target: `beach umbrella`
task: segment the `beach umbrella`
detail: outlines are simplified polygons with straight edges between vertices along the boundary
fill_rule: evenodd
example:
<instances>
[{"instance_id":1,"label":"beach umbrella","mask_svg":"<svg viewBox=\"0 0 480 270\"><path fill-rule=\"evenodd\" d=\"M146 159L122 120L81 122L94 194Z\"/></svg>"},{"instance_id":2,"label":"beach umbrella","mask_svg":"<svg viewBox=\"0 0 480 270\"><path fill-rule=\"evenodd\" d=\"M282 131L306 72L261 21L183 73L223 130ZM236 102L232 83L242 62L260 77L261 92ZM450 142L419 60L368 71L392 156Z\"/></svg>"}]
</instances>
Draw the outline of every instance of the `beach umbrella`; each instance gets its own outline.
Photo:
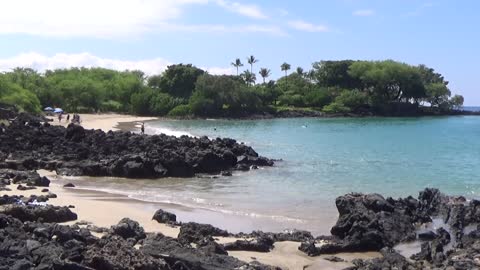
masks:
<instances>
[{"instance_id":1,"label":"beach umbrella","mask_svg":"<svg viewBox=\"0 0 480 270\"><path fill-rule=\"evenodd\" d=\"M55 110L51 107L46 107L45 106L44 111L53 111Z\"/></svg>"},{"instance_id":2,"label":"beach umbrella","mask_svg":"<svg viewBox=\"0 0 480 270\"><path fill-rule=\"evenodd\" d=\"M60 108L55 108L54 111L54 113L63 113L64 111Z\"/></svg>"}]
</instances>

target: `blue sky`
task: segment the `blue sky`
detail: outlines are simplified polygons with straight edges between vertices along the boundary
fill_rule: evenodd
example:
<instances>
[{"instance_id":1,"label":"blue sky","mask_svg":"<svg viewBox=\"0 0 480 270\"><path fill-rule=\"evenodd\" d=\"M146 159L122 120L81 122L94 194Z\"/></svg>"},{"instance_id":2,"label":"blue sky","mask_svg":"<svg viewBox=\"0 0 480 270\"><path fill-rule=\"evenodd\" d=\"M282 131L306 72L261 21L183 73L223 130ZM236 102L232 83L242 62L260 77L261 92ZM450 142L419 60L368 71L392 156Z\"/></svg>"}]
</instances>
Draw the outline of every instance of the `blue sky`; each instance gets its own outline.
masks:
<instances>
[{"instance_id":1,"label":"blue sky","mask_svg":"<svg viewBox=\"0 0 480 270\"><path fill-rule=\"evenodd\" d=\"M465 95L466 105L480 105L480 95L477 91L477 83L480 41L480 20L477 14L480 7L480 2L472 0L458 1L436 0L429 1L417 0L332 0L328 1L300 0L294 1L186 0L2 0L0 4L0 70L7 70L16 66L27 66L42 70L52 68L74 66L101 66L118 69L142 69L149 74L161 72L169 63L192 63L213 73L231 73L235 70L228 64L238 57L244 61L247 56L253 54L260 60L255 69L266 67L272 70L273 78L281 77L280 64L286 62L309 70L312 62L323 60L350 59L378 60L392 59L413 64L426 64L441 73L449 80L452 92Z\"/></svg>"}]
</instances>

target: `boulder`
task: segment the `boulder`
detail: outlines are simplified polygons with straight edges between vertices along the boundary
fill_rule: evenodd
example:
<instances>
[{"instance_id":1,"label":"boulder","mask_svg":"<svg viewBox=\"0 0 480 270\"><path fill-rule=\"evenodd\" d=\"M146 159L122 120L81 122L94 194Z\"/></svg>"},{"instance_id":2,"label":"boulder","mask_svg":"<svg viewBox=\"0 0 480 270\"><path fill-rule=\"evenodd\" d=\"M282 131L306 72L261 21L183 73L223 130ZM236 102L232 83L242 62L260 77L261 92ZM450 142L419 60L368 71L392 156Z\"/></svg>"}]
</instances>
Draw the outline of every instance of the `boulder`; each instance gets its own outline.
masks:
<instances>
[{"instance_id":1,"label":"boulder","mask_svg":"<svg viewBox=\"0 0 480 270\"><path fill-rule=\"evenodd\" d=\"M185 244L196 243L202 240L207 237L220 236L229 236L228 232L220 229L208 224L201 224L193 222L183 223L180 228L180 233L179 231L178 239L180 242Z\"/></svg>"},{"instance_id":2,"label":"boulder","mask_svg":"<svg viewBox=\"0 0 480 270\"><path fill-rule=\"evenodd\" d=\"M65 131L65 139L70 140L74 142L78 142L85 138L86 134L85 130L82 126L72 123L70 123Z\"/></svg>"},{"instance_id":3,"label":"boulder","mask_svg":"<svg viewBox=\"0 0 480 270\"><path fill-rule=\"evenodd\" d=\"M236 240L235 242L231 243L224 244L224 249L228 251L243 251L264 252L270 252L273 248L273 243L274 243L273 239L272 239L268 237L263 237L252 240Z\"/></svg>"},{"instance_id":4,"label":"boulder","mask_svg":"<svg viewBox=\"0 0 480 270\"><path fill-rule=\"evenodd\" d=\"M27 221L34 221L41 220L44 222L63 222L72 221L77 219L77 214L73 213L68 207L64 207L48 205L43 206L35 205L8 205L1 209L0 213L6 214L16 218L24 222Z\"/></svg>"},{"instance_id":5,"label":"boulder","mask_svg":"<svg viewBox=\"0 0 480 270\"><path fill-rule=\"evenodd\" d=\"M17 190L19 190L23 191L36 189L36 187L32 186L24 186L20 184L20 185L17 186Z\"/></svg>"},{"instance_id":6,"label":"boulder","mask_svg":"<svg viewBox=\"0 0 480 270\"><path fill-rule=\"evenodd\" d=\"M226 269L272 270L277 268L260 264L250 264L229 256L212 252L205 252L204 247L206 246L202 246L198 249L191 248L190 245L184 246L175 239L158 234L150 235L143 241L143 245L139 249L145 254L157 258L161 258L165 260L168 265L173 269L217 270ZM200 245L202 245L204 241L199 241Z\"/></svg>"},{"instance_id":7,"label":"boulder","mask_svg":"<svg viewBox=\"0 0 480 270\"><path fill-rule=\"evenodd\" d=\"M132 269L153 270L170 270L164 259L158 257L156 258L149 255L146 255L142 252L136 249L128 242L124 238L114 235L109 237L103 238L89 248L85 253L85 257L83 263L87 266L93 269L115 269L128 270Z\"/></svg>"},{"instance_id":8,"label":"boulder","mask_svg":"<svg viewBox=\"0 0 480 270\"><path fill-rule=\"evenodd\" d=\"M128 218L122 218L124 219L120 220L118 224L111 227L112 234L114 234L120 236L125 239L132 238L133 238L137 241L146 237L146 235L143 228L139 225L139 223Z\"/></svg>"},{"instance_id":9,"label":"boulder","mask_svg":"<svg viewBox=\"0 0 480 270\"><path fill-rule=\"evenodd\" d=\"M310 242L305 242L301 243L298 249L309 256L316 256L320 255L320 253L319 249L315 246L315 242L313 241L308 241Z\"/></svg>"},{"instance_id":10,"label":"boulder","mask_svg":"<svg viewBox=\"0 0 480 270\"><path fill-rule=\"evenodd\" d=\"M160 223L167 223L171 224L176 222L176 215L172 213L160 209L158 210L157 210L152 218L154 220L155 220Z\"/></svg>"},{"instance_id":11,"label":"boulder","mask_svg":"<svg viewBox=\"0 0 480 270\"><path fill-rule=\"evenodd\" d=\"M43 176L43 177L36 178L34 182L33 183L29 183L26 185L30 185L44 187L49 187L50 181L47 177Z\"/></svg>"},{"instance_id":12,"label":"boulder","mask_svg":"<svg viewBox=\"0 0 480 270\"><path fill-rule=\"evenodd\" d=\"M380 194L366 194L353 193L336 198L336 205L339 213L339 217L336 224L332 227L331 231L332 235L338 237L339 241L320 247L322 253L326 253L368 251L377 251L385 247L391 247L403 241L412 240L416 238L414 223L415 221L413 217L405 214L403 210L385 199Z\"/></svg>"}]
</instances>

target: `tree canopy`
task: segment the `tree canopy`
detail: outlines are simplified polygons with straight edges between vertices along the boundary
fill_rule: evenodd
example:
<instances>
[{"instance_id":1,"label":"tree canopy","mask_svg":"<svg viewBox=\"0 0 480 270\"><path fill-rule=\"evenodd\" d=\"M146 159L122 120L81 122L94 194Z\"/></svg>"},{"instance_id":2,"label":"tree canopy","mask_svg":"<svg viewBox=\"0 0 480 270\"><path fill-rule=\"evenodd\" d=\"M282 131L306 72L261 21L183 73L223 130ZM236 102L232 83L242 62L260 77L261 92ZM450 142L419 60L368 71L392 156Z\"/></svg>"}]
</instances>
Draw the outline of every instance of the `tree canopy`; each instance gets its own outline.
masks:
<instances>
[{"instance_id":1,"label":"tree canopy","mask_svg":"<svg viewBox=\"0 0 480 270\"><path fill-rule=\"evenodd\" d=\"M253 66L258 60L253 55L247 58L250 67L237 76L223 75L211 75L191 64L179 64L168 66L164 72L147 76L141 71L118 71L101 68L76 68L48 70L43 73L27 68L18 68L0 74L0 102L15 105L25 111L39 112L44 107L61 107L67 111L76 112L91 112L104 111L125 112L144 115L199 116L240 116L287 107L321 110L328 113L366 113L386 115L408 111L420 112L425 111L446 112L453 109L462 109L464 98L459 95L452 96L448 83L440 73L424 65L415 66L390 60L382 61L357 61L351 60L314 62L308 71L300 67L290 74L291 65L285 62L279 68L286 74L276 81L267 81L271 73L269 68L261 68L257 73L261 78L262 83L257 83L257 75L252 72ZM237 69L244 66L238 57L231 65Z\"/></svg>"}]
</instances>

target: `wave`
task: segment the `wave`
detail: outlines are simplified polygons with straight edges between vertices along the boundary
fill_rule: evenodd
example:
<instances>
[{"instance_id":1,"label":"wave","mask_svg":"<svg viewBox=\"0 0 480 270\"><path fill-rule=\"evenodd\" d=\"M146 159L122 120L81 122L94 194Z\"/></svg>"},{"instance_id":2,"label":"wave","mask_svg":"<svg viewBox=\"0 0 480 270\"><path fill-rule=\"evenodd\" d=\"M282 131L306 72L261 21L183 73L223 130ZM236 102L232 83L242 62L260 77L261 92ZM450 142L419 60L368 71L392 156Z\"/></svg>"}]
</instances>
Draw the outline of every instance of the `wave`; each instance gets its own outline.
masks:
<instances>
[{"instance_id":1,"label":"wave","mask_svg":"<svg viewBox=\"0 0 480 270\"><path fill-rule=\"evenodd\" d=\"M195 209L199 209L230 215L241 216L253 218L271 219L272 220L282 222L290 222L300 224L304 224L308 222L302 219L278 215L271 215L239 210L222 209L224 205L220 203L208 203L205 199L201 198L190 197L189 200L194 203L189 203L185 201L177 200L170 198L162 198L159 196L149 196L145 193L133 194L129 192L120 190L92 187L78 187L78 186L73 189L75 189L106 193L116 195L122 195L134 200L150 203L160 203L173 205Z\"/></svg>"},{"instance_id":2,"label":"wave","mask_svg":"<svg viewBox=\"0 0 480 270\"><path fill-rule=\"evenodd\" d=\"M156 127L149 125L145 125L145 130L147 134L156 134L154 135L164 134L170 136L180 137L185 135L186 136L193 137L197 137L192 134L185 131L183 131L175 130L163 127Z\"/></svg>"}]
</instances>

